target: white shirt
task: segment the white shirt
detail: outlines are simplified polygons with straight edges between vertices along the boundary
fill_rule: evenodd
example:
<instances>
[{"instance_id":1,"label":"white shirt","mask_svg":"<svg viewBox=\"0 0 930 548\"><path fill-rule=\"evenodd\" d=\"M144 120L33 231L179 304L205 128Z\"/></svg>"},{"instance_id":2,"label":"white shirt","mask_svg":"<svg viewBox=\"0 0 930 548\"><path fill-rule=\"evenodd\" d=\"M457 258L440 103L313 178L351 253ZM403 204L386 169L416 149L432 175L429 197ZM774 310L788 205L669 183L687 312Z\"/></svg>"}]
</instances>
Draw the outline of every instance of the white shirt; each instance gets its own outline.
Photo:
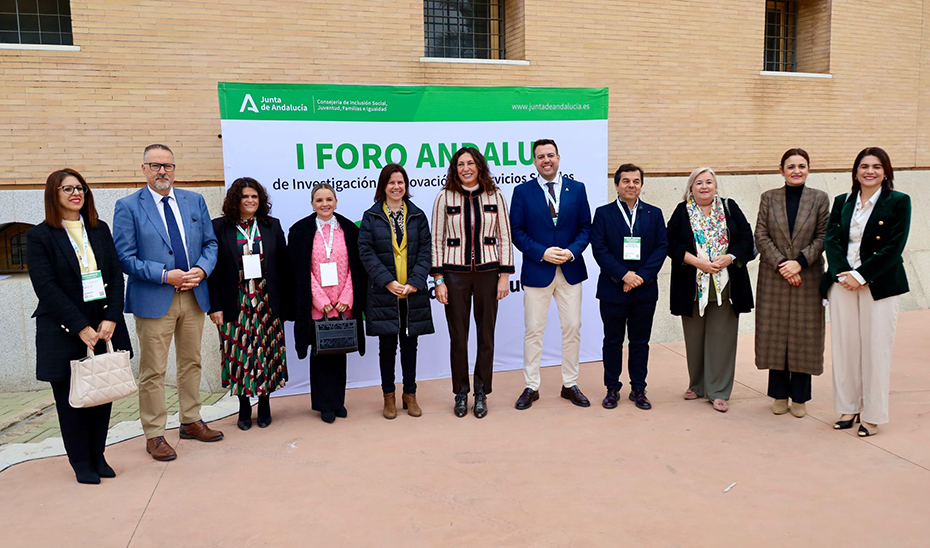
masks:
<instances>
[{"instance_id":1,"label":"white shirt","mask_svg":"<svg viewBox=\"0 0 930 548\"><path fill-rule=\"evenodd\" d=\"M847 261L852 269L858 268L861 264L861 256L860 252L862 239L864 230L879 198L882 190L881 187L864 203L862 203L861 190L857 196L855 209L851 219L847 252ZM858 271L852 270L851 273L861 285L867 282Z\"/></svg>"},{"instance_id":2,"label":"white shirt","mask_svg":"<svg viewBox=\"0 0 930 548\"><path fill-rule=\"evenodd\" d=\"M169 204L174 215L184 246L184 250L189 267L193 267L189 259L189 254L187 251L187 246L185 229L182 217L174 191L173 187L170 187L168 196L169 200ZM165 208L162 202L163 196L147 185L147 187L156 203L156 207L162 219L166 234L170 237L166 220Z\"/></svg>"}]
</instances>

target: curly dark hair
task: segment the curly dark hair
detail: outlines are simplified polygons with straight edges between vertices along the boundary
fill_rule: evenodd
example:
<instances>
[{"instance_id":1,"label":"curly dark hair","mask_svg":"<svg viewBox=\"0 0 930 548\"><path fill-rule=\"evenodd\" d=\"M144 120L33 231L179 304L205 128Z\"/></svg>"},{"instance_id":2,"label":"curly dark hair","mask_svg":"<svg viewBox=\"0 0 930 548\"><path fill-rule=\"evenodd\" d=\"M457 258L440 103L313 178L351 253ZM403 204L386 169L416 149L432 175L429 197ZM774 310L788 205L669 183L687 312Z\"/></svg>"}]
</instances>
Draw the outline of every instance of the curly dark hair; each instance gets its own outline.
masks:
<instances>
[{"instance_id":1,"label":"curly dark hair","mask_svg":"<svg viewBox=\"0 0 930 548\"><path fill-rule=\"evenodd\" d=\"M271 211L271 205L266 191L262 185L256 180L250 177L242 177L235 180L228 190L222 206L222 210L224 222L231 225L237 224L240 220L240 206L242 198L242 193L244 188L252 188L258 193L259 201L259 205L254 217L264 224L268 224L268 217Z\"/></svg>"},{"instance_id":2,"label":"curly dark hair","mask_svg":"<svg viewBox=\"0 0 930 548\"><path fill-rule=\"evenodd\" d=\"M470 145L459 149L451 158L444 189L462 193L463 192L462 183L458 176L457 165L459 158L466 153L470 154L474 160L478 171L477 181L482 190L490 195L497 191L497 187L491 175L487 161L480 151Z\"/></svg>"}]
</instances>

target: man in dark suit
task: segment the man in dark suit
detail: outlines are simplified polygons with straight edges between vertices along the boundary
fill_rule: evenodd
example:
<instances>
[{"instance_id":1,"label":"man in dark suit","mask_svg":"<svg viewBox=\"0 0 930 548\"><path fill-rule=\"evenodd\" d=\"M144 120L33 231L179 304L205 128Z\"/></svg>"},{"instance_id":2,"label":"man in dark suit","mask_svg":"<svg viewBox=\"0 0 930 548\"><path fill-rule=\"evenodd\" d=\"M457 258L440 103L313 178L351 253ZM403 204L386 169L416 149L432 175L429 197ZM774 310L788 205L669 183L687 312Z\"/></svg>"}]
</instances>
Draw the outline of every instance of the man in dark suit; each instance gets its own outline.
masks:
<instances>
[{"instance_id":1,"label":"man in dark suit","mask_svg":"<svg viewBox=\"0 0 930 548\"><path fill-rule=\"evenodd\" d=\"M139 397L141 422L147 439L146 450L155 460L173 460L178 455L164 438L167 415L164 386L169 348L173 337L177 354L177 379L180 408L180 438L215 442L223 438L222 432L210 429L200 418L201 341L206 312L210 307L207 283L202 283L215 267L217 256L217 244L211 220L203 197L196 193L173 188L175 165L173 153L166 145L154 144L144 148L142 169L148 186L117 202L114 215L114 240L123 269L128 276L125 312L134 314L140 347Z\"/></svg>"},{"instance_id":2,"label":"man in dark suit","mask_svg":"<svg viewBox=\"0 0 930 548\"><path fill-rule=\"evenodd\" d=\"M584 185L559 172L560 157L556 143L548 138L533 143L534 164L539 175L516 187L513 193L510 218L514 244L523 254L521 278L524 294L525 322L524 361L525 389L514 406L519 410L528 409L537 398L540 381L539 372L543 339L550 302L554 298L558 309L562 331L562 396L578 406L587 407L591 404L578 387L582 290L581 283L588 278L582 254L588 244L590 227L590 210Z\"/></svg>"},{"instance_id":3,"label":"man in dark suit","mask_svg":"<svg viewBox=\"0 0 930 548\"><path fill-rule=\"evenodd\" d=\"M618 199L596 209L591 232L592 253L601 270L599 277L596 296L600 302L600 311L604 328L603 355L607 393L602 403L603 407L610 409L617 407L622 384L619 379L622 371L622 349L625 332L629 333L629 366L631 390L629 397L639 409L651 409L651 404L645 394L649 343L658 294L657 277L666 257L668 245L665 223L660 209L639 200L644 178L643 170L634 164L624 164L619 167L614 176Z\"/></svg>"}]
</instances>

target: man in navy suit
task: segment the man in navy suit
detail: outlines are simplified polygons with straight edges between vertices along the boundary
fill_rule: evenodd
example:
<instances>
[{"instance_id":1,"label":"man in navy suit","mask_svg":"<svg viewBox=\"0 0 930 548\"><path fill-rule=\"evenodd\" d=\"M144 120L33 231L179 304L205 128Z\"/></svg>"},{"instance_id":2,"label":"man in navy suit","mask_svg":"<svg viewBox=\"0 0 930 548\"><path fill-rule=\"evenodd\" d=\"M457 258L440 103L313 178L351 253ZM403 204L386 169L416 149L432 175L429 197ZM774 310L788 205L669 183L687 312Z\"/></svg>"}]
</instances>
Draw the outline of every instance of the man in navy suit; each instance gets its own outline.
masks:
<instances>
[{"instance_id":1,"label":"man in navy suit","mask_svg":"<svg viewBox=\"0 0 930 548\"><path fill-rule=\"evenodd\" d=\"M173 460L178 455L164 438L167 415L164 386L169 348L173 337L176 346L177 380L180 409L180 438L215 442L223 438L222 432L210 429L200 418L201 341L206 312L210 306L207 284L203 283L216 264L217 244L208 210L201 194L173 188L176 164L172 151L166 145L154 144L144 148L142 169L148 186L117 202L114 215L114 240L123 269L128 276L124 312L134 314L140 346L140 415L146 438L146 451L159 461Z\"/></svg>"},{"instance_id":2,"label":"man in navy suit","mask_svg":"<svg viewBox=\"0 0 930 548\"><path fill-rule=\"evenodd\" d=\"M646 395L646 383L649 343L658 294L657 277L666 257L668 242L663 214L659 208L639 200L644 178L643 170L634 164L624 164L619 167L614 176L618 199L596 209L591 232L591 242L593 255L601 270L598 281L597 292L604 331L603 350L604 377L607 393L602 403L603 407L610 409L617 407L622 384L619 379L622 371L622 350L625 332L629 333L629 367L631 390L629 397L639 409L651 409L651 404Z\"/></svg>"},{"instance_id":3,"label":"man in navy suit","mask_svg":"<svg viewBox=\"0 0 930 548\"><path fill-rule=\"evenodd\" d=\"M554 298L558 309L562 331L562 396L578 406L587 407L591 404L578 387L582 291L581 282L588 278L582 254L588 244L590 227L590 210L584 185L559 172L560 157L556 143L548 138L533 143L534 164L539 174L514 189L511 208L511 223L514 244L523 254L521 278L524 294L525 321L524 360L525 389L515 404L516 409L527 409L539 398L540 366L543 338L550 302Z\"/></svg>"}]
</instances>

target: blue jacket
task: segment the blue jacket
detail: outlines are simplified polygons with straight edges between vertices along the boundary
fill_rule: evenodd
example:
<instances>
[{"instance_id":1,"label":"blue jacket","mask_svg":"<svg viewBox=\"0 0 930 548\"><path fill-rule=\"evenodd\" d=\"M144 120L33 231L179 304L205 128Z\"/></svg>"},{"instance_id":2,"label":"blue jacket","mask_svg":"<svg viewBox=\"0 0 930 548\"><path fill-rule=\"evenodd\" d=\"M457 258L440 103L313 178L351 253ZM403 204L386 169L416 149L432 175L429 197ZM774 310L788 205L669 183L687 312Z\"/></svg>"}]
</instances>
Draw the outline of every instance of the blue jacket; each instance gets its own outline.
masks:
<instances>
[{"instance_id":1,"label":"blue jacket","mask_svg":"<svg viewBox=\"0 0 930 548\"><path fill-rule=\"evenodd\" d=\"M577 284L588 278L582 253L588 245L591 222L590 210L584 184L563 176L560 197L559 215L557 225L552 223L548 202L543 190L535 177L516 187L512 196L510 219L514 245L524 254L520 282L527 287L546 287L554 280L557 265L542 260L547 248L554 246L569 250L576 259L560 265L565 279L571 284Z\"/></svg>"},{"instance_id":2,"label":"blue jacket","mask_svg":"<svg viewBox=\"0 0 930 548\"><path fill-rule=\"evenodd\" d=\"M176 268L169 237L150 190L146 186L131 195L117 201L114 214L113 227L114 242L123 271L128 275L125 304L125 312L146 318L158 318L167 314L176 291L172 285L162 283L162 272ZM189 260L191 267L200 267L209 277L216 263L218 247L211 219L203 197L199 194L175 188L174 191L182 217ZM198 303L204 312L211 309L206 277L193 291Z\"/></svg>"},{"instance_id":3,"label":"blue jacket","mask_svg":"<svg viewBox=\"0 0 930 548\"><path fill-rule=\"evenodd\" d=\"M623 260L623 238L631 235L630 229L626 223L616 201L597 207L591 231L591 242L593 255L601 270L598 281L596 297L609 303L622 304L631 299L641 302L655 302L658 298L657 276L665 260L668 248L667 232L662 212L658 207L639 201L637 214L633 230L632 236L641 238L641 260ZM631 270L644 279L642 286L624 293L622 279Z\"/></svg>"}]
</instances>

